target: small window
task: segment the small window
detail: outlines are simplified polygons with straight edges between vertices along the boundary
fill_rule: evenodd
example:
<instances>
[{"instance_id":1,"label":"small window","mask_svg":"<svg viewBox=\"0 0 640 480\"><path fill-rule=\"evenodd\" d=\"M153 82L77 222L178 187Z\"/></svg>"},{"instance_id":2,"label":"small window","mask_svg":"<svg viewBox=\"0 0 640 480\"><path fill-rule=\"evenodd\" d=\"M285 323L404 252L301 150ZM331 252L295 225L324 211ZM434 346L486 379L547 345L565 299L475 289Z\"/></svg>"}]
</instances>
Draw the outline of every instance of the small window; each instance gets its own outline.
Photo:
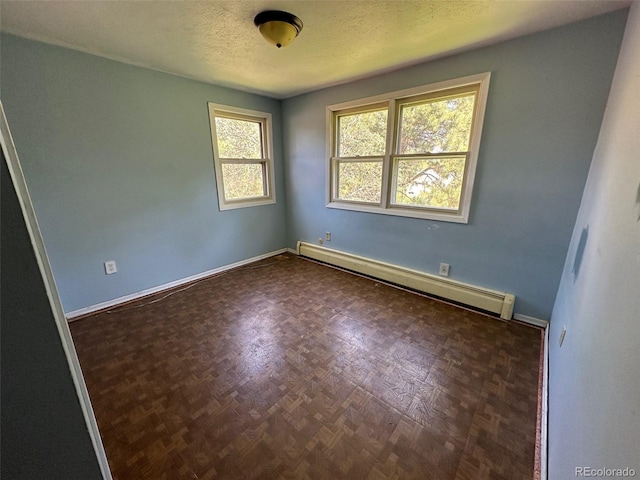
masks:
<instances>
[{"instance_id":1,"label":"small window","mask_svg":"<svg viewBox=\"0 0 640 480\"><path fill-rule=\"evenodd\" d=\"M329 135L328 207L467 223L489 79L489 73L328 107Z\"/></svg>"},{"instance_id":2,"label":"small window","mask_svg":"<svg viewBox=\"0 0 640 480\"><path fill-rule=\"evenodd\" d=\"M209 103L209 108L219 205L220 210L224 210L275 203L275 193L273 189L273 164L271 144L271 114L218 105Z\"/></svg>"}]
</instances>

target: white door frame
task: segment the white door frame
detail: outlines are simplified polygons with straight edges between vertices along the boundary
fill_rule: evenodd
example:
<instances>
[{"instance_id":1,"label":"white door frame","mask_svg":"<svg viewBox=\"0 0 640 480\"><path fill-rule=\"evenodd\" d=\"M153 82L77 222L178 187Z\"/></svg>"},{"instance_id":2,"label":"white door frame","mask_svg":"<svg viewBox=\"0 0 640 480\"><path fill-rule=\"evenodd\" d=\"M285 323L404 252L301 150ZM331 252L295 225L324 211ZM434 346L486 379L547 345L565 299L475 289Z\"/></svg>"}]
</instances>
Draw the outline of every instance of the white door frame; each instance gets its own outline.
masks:
<instances>
[{"instance_id":1,"label":"white door frame","mask_svg":"<svg viewBox=\"0 0 640 480\"><path fill-rule=\"evenodd\" d=\"M113 480L108 464L106 455L79 362L55 282L35 213L5 114L1 100L0 102L0 140L10 174L21 208L47 294L56 325L69 367L78 398L99 465L104 480Z\"/></svg>"}]
</instances>

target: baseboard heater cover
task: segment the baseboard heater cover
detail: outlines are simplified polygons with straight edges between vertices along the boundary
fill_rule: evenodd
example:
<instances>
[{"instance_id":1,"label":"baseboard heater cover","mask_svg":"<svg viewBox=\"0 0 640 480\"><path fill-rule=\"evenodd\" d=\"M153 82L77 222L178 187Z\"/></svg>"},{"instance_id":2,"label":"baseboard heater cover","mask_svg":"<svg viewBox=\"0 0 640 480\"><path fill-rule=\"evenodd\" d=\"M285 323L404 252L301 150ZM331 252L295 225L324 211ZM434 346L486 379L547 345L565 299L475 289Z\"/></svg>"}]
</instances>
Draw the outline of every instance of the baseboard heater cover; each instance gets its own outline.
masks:
<instances>
[{"instance_id":1,"label":"baseboard heater cover","mask_svg":"<svg viewBox=\"0 0 640 480\"><path fill-rule=\"evenodd\" d=\"M300 241L296 244L298 255L312 259L386 281L412 289L483 310L499 314L502 319L512 319L515 298L513 294L493 290L468 284L419 271L406 268Z\"/></svg>"}]
</instances>

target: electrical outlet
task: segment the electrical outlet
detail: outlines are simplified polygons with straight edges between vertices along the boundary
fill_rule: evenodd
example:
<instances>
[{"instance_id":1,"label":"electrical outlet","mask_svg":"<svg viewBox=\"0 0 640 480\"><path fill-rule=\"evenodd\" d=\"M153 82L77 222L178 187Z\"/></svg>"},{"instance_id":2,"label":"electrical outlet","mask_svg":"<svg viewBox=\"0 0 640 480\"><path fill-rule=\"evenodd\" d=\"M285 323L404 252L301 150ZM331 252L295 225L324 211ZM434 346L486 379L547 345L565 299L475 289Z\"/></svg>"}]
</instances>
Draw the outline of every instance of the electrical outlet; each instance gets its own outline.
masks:
<instances>
[{"instance_id":1,"label":"electrical outlet","mask_svg":"<svg viewBox=\"0 0 640 480\"><path fill-rule=\"evenodd\" d=\"M327 241L331 241L331 232L326 231L328 232L325 233L325 240Z\"/></svg>"},{"instance_id":2,"label":"electrical outlet","mask_svg":"<svg viewBox=\"0 0 640 480\"><path fill-rule=\"evenodd\" d=\"M321 245L322 245L324 241L323 240L320 236L318 239L318 244Z\"/></svg>"},{"instance_id":3,"label":"electrical outlet","mask_svg":"<svg viewBox=\"0 0 640 480\"><path fill-rule=\"evenodd\" d=\"M566 333L566 326L563 326L563 328L560 335L559 340L559 346L562 347L563 343Z\"/></svg>"},{"instance_id":4,"label":"electrical outlet","mask_svg":"<svg viewBox=\"0 0 640 480\"><path fill-rule=\"evenodd\" d=\"M449 276L449 273L450 265L445 263L440 263L440 265L439 274L443 276Z\"/></svg>"},{"instance_id":5,"label":"electrical outlet","mask_svg":"<svg viewBox=\"0 0 640 480\"><path fill-rule=\"evenodd\" d=\"M117 269L116 262L113 260L109 261L106 261L104 264L105 274L109 275L117 272Z\"/></svg>"}]
</instances>

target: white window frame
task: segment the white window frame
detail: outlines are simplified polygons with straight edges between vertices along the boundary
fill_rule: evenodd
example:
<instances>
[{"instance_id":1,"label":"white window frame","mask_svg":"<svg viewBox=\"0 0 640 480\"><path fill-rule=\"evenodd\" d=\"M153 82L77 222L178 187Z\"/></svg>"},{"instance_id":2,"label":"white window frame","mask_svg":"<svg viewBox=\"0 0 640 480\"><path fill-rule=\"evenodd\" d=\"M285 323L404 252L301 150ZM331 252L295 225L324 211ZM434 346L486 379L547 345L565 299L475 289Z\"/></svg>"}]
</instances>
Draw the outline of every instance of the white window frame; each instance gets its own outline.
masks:
<instances>
[{"instance_id":1,"label":"white window frame","mask_svg":"<svg viewBox=\"0 0 640 480\"><path fill-rule=\"evenodd\" d=\"M460 223L468 223L474 182L489 88L490 72L478 74L417 87L328 106L326 112L327 149L326 188L326 207L331 208L373 213ZM411 97L436 96L439 92L477 85L478 91L473 119L459 209L454 211L415 206L394 204L392 195L394 188L394 162L406 156L396 154L396 142L399 135L398 104L410 101ZM348 158L338 158L337 153L337 124L338 114L346 111L364 109L386 103L388 110L386 149L383 159L383 167L381 191L381 200L379 204L343 200L337 198L337 183L339 162L353 160ZM369 157L361 157L363 162Z\"/></svg>"},{"instance_id":2,"label":"white window frame","mask_svg":"<svg viewBox=\"0 0 640 480\"><path fill-rule=\"evenodd\" d=\"M264 205L276 203L273 152L272 117L270 113L223 105L209 102L208 105L210 121L218 200L220 211ZM262 158L258 159L234 158L221 158L219 154L215 120L216 116L234 119L256 122L261 125L262 147ZM259 164L263 166L263 182L266 195L262 196L237 199L225 199L223 168L223 163L242 163Z\"/></svg>"}]
</instances>

